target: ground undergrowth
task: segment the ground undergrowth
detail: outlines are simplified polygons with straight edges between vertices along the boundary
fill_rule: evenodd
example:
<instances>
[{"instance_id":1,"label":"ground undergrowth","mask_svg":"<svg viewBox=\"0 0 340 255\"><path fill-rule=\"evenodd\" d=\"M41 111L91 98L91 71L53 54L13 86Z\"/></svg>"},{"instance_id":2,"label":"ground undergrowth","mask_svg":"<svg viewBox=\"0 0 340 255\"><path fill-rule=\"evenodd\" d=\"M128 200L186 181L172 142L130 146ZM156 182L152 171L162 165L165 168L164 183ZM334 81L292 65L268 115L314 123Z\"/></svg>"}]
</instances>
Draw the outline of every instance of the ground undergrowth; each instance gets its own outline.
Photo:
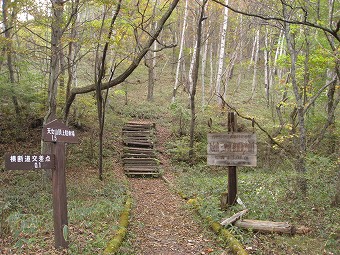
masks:
<instances>
[{"instance_id":1,"label":"ground undergrowth","mask_svg":"<svg viewBox=\"0 0 340 255\"><path fill-rule=\"evenodd\" d=\"M307 197L303 197L294 190L294 182L296 174L285 165L278 169L266 169L260 168L252 169L238 168L238 195L249 211L243 218L248 219L288 222L298 226L302 225L312 229L309 233L300 235L262 234L246 230L242 230L229 224L228 229L243 243L248 251L253 254L339 254L339 228L340 208L331 206L331 200L335 192L335 187L336 165L323 158L310 156L308 161L309 171L307 175L309 188ZM202 165L193 167L183 166L174 167L178 173L176 186L186 197L200 197L200 214L211 217L217 221L231 216L235 213L244 209L241 205L230 207L225 211L220 210L220 198L222 193L227 191L227 169Z\"/></svg>"},{"instance_id":2,"label":"ground undergrowth","mask_svg":"<svg viewBox=\"0 0 340 255\"><path fill-rule=\"evenodd\" d=\"M145 102L147 83L135 85L132 77L127 91L122 86L112 89L108 99L104 149L104 182L99 182L96 167L98 158L97 139L96 105L93 95L79 96L76 101L77 113L70 122L79 132L80 144L69 146L68 153L67 178L69 221L69 254L98 254L103 251L117 228L117 222L125 201L127 190L126 183L115 174L120 171L121 143L121 128L124 122L133 119L149 119L170 130L171 134L167 142L167 148L159 152L171 158L172 164L167 170L175 172L176 187L187 197L201 197L200 214L212 217L216 222L241 210L242 206L234 206L225 211L220 210L220 194L227 191L227 169L218 167L209 167L204 163L206 159L206 133L226 131L226 111L213 104L197 108L195 136L195 164L182 163L191 160L188 156L189 126L190 117L186 92L179 93L176 103L171 104L171 87L160 85L173 83L169 76L164 76L155 88L155 102ZM296 173L288 160L284 159L272 148L268 149L268 138L257 129L251 128L251 123L239 119L239 124L243 131L256 132L258 139L259 166L255 168L238 168L238 195L249 210L245 218L250 219L290 222L295 225L304 225L312 230L308 234L291 236L276 234L261 234L229 226L229 230L242 242L251 254L309 254L339 254L340 229L339 225L340 209L331 205L335 192L339 155L326 155L327 146L320 146L314 149L315 154L310 153L307 158L307 168L308 194L304 198L295 188ZM0 239L0 254L58 254L63 253L53 249L53 233L51 187L41 172L27 171L0 171L0 208L2 229L7 231L5 238ZM41 129L32 127L27 122L17 124L11 119L13 114L7 114L8 118L1 121L0 156L7 152L28 153L35 153L39 151ZM264 100L260 94L256 100L245 103L248 97L242 89L239 95L233 97L233 104L243 114L253 116L268 132L273 131L272 113L259 105ZM283 146L292 147L291 137L285 135L290 132L288 126L281 138ZM270 164L262 164L267 156ZM136 233L127 233L132 237ZM208 126L208 120L213 124Z\"/></svg>"},{"instance_id":3,"label":"ground undergrowth","mask_svg":"<svg viewBox=\"0 0 340 255\"><path fill-rule=\"evenodd\" d=\"M1 222L0 254L100 254L105 249L118 227L119 216L124 208L125 201L127 197L127 183L120 177L119 168L120 142L119 123L124 123L121 118L116 119L113 126L112 118L108 118L109 120L104 152L104 175L103 181L99 181L97 166L97 132L89 118L74 127L70 124L76 131L79 138L79 144L68 146L66 172L69 227L64 229L64 235L68 236L69 246L67 251L54 250L52 194L51 180L46 179L43 170L33 171L28 170L22 171L7 171L3 169L0 172L0 217ZM20 129L17 125L12 129L4 129L10 137L11 132L21 133L20 140L1 140L0 145L0 156L7 152L16 153L39 153L41 127Z\"/></svg>"},{"instance_id":4,"label":"ground undergrowth","mask_svg":"<svg viewBox=\"0 0 340 255\"><path fill-rule=\"evenodd\" d=\"M126 194L125 186L114 181L113 176L108 174L103 182L98 181L96 172L87 170L86 172L76 171L67 176L69 229L64 230L68 232L70 245L68 250L69 254L97 254L105 248L113 233L120 213L123 207ZM2 203L2 211L8 210L8 219L1 224L7 224L10 228L10 234L1 240L1 254L34 254L50 252L52 255L55 251L52 247L54 246L53 233L53 217L51 193L51 187L42 180L42 175L37 172L16 172L3 173L1 192L3 200Z\"/></svg>"}]
</instances>

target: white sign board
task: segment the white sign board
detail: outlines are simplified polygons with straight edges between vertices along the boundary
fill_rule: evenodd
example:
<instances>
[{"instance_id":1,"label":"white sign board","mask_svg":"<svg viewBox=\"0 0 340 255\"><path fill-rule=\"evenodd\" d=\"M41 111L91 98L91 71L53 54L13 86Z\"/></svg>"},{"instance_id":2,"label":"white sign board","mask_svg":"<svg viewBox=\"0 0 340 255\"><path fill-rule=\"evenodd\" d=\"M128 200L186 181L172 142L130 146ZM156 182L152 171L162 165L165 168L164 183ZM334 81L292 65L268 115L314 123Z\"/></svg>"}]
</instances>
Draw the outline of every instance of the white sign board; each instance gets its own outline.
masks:
<instances>
[{"instance_id":1,"label":"white sign board","mask_svg":"<svg viewBox=\"0 0 340 255\"><path fill-rule=\"evenodd\" d=\"M227 166L256 166L257 162L256 156L257 152L256 135L253 133L245 133L234 132L230 133L209 133L208 136L207 157L207 161L208 165Z\"/></svg>"}]
</instances>

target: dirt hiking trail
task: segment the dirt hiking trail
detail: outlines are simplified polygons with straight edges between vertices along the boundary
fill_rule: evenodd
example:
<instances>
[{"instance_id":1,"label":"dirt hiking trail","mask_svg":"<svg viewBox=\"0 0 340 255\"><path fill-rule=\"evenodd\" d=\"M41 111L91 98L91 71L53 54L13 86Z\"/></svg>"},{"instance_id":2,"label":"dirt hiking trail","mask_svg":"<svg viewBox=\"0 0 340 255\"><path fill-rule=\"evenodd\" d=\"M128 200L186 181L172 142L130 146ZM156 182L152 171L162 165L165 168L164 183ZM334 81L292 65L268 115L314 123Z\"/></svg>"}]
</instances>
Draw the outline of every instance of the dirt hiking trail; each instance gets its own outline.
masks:
<instances>
[{"instance_id":1,"label":"dirt hiking trail","mask_svg":"<svg viewBox=\"0 0 340 255\"><path fill-rule=\"evenodd\" d=\"M218 244L216 235L203 226L203 222L198 217L192 210L186 207L186 202L176 194L162 178L128 178L133 201L133 205L126 239L118 254L153 255L168 255L205 254L227 255L231 253L224 248L222 249ZM157 134L157 150L161 152L164 151L164 145L170 134L168 130L160 126L156 126ZM169 170L169 160L164 153L160 153L160 158L165 177L170 180L173 180L173 176Z\"/></svg>"}]
</instances>

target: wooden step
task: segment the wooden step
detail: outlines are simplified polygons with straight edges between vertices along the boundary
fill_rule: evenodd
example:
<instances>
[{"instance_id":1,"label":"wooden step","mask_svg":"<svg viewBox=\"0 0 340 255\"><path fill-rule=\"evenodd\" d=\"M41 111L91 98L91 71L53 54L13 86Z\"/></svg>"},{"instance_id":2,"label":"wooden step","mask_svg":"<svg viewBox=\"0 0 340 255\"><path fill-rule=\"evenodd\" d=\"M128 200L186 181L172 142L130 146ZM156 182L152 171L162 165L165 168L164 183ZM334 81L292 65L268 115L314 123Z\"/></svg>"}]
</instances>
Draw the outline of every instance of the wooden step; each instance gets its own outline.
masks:
<instances>
[{"instance_id":1,"label":"wooden step","mask_svg":"<svg viewBox=\"0 0 340 255\"><path fill-rule=\"evenodd\" d=\"M126 175L130 176L141 175L139 176L148 175L159 176L159 165L154 148L155 140L155 123L127 122L129 123L125 124L122 130L122 139L125 146L124 146L123 150L124 154L122 157L122 161L124 166L124 170Z\"/></svg>"}]
</instances>

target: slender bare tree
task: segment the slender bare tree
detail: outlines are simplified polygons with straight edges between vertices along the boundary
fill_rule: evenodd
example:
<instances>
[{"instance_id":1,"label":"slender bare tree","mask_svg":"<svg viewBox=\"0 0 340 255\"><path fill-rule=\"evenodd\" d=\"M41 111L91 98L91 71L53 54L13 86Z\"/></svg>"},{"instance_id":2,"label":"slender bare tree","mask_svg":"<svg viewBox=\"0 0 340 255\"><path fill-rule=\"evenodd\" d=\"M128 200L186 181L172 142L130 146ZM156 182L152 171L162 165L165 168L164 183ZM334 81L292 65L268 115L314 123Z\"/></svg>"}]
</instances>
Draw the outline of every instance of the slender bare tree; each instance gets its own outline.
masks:
<instances>
[{"instance_id":1,"label":"slender bare tree","mask_svg":"<svg viewBox=\"0 0 340 255\"><path fill-rule=\"evenodd\" d=\"M176 74L174 87L173 90L172 103L176 102L175 101L177 91L179 84L178 86L179 80L180 68L183 61L183 56L184 42L186 29L187 25L188 11L188 0L186 0L185 5L184 13L183 18L183 23L182 27L181 38L179 48L179 52L176 70Z\"/></svg>"},{"instance_id":2,"label":"slender bare tree","mask_svg":"<svg viewBox=\"0 0 340 255\"><path fill-rule=\"evenodd\" d=\"M224 11L223 21L221 35L220 42L219 47L220 45L220 49L218 59L218 63L216 81L216 92L219 96L221 93L221 87L223 71L225 55L225 49L226 39L228 24L228 8L225 8ZM218 104L222 104L221 98L217 95ZM230 0L225 0L225 5L228 5L229 1Z\"/></svg>"}]
</instances>

